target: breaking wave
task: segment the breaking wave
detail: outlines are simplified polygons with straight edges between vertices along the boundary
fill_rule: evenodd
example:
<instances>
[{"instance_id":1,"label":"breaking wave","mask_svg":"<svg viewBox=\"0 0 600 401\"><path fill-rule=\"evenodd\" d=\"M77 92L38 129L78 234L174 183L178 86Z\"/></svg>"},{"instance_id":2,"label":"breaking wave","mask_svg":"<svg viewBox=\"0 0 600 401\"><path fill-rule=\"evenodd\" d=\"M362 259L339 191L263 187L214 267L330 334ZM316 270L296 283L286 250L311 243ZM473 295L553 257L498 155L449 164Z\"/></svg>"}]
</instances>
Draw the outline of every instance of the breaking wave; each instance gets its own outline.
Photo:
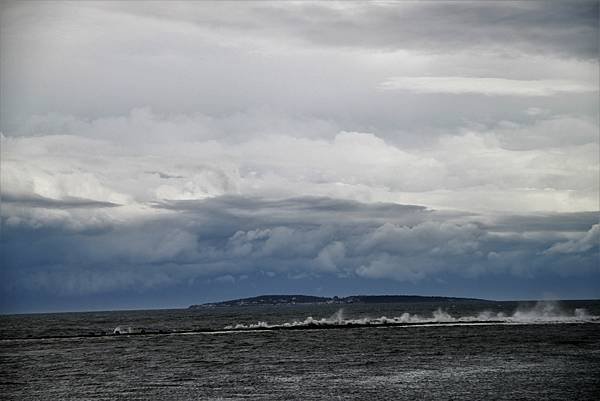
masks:
<instances>
[{"instance_id":1,"label":"breaking wave","mask_svg":"<svg viewBox=\"0 0 600 401\"><path fill-rule=\"evenodd\" d=\"M368 326L440 324L448 324L501 323L525 324L546 323L583 323L587 322L600 323L600 316L590 315L585 308L578 308L570 313L563 310L557 302L549 301L539 301L532 307L520 307L509 315L502 312L483 311L474 315L464 316L452 316L441 308L434 311L430 317L415 314L405 313L396 317L389 317L383 316L375 318L366 317L354 319L344 319L344 309L339 310L329 318L316 319L310 316L300 321L287 322L282 324L272 324L262 321L252 324L239 324L226 326L224 330L275 329L313 327Z\"/></svg>"},{"instance_id":2,"label":"breaking wave","mask_svg":"<svg viewBox=\"0 0 600 401\"><path fill-rule=\"evenodd\" d=\"M130 327L126 327L118 326L113 330L113 333L111 333L115 335L126 334L135 334L138 332L136 331Z\"/></svg>"}]
</instances>

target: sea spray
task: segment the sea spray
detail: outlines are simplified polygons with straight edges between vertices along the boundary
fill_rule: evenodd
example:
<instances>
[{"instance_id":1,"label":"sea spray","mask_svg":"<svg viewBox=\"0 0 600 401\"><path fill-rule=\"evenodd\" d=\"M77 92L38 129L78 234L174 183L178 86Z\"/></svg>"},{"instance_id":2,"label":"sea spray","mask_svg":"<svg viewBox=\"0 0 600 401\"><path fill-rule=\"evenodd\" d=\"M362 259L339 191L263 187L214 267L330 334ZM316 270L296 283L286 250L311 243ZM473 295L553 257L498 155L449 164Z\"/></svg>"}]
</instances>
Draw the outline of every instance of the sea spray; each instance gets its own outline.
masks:
<instances>
[{"instance_id":1,"label":"sea spray","mask_svg":"<svg viewBox=\"0 0 600 401\"><path fill-rule=\"evenodd\" d=\"M546 323L559 323L600 322L600 317L590 315L584 308L577 308L571 313L564 311L556 301L540 301L532 306L519 306L513 314L508 316L504 312L483 311L473 315L454 317L442 308L436 309L430 317L424 317L417 314L404 313L398 317L389 318L385 316L374 318L365 317L352 319L344 319L343 309L339 310L328 318L316 319L310 316L303 320L289 322L281 324L272 324L262 321L252 324L240 324L225 326L227 330L237 329L280 328L318 327L357 326L375 326L408 324L473 323L519 323L523 324Z\"/></svg>"},{"instance_id":2,"label":"sea spray","mask_svg":"<svg viewBox=\"0 0 600 401\"><path fill-rule=\"evenodd\" d=\"M126 334L136 334L137 332L131 327L127 327L117 326L113 331L114 336L115 335Z\"/></svg>"},{"instance_id":3,"label":"sea spray","mask_svg":"<svg viewBox=\"0 0 600 401\"><path fill-rule=\"evenodd\" d=\"M577 320L585 320L591 317L586 310L582 308L576 308L572 315L564 311L560 304L556 301L539 301L532 307L519 307L510 318L512 321L525 322L555 322Z\"/></svg>"},{"instance_id":4,"label":"sea spray","mask_svg":"<svg viewBox=\"0 0 600 401\"><path fill-rule=\"evenodd\" d=\"M343 320L344 322L344 310L345 309L341 308L329 318L329 321L334 322L341 323Z\"/></svg>"}]
</instances>

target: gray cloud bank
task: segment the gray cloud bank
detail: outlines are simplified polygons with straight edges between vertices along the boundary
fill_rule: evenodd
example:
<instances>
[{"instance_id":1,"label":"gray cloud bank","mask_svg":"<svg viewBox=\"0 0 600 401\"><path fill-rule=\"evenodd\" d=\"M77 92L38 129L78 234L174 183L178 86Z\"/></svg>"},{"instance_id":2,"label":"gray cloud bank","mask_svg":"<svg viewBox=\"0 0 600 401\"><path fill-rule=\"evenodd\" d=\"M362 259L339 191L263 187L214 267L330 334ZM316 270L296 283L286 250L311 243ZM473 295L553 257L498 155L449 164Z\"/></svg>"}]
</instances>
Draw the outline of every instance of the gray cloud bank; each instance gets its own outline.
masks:
<instances>
[{"instance_id":1,"label":"gray cloud bank","mask_svg":"<svg viewBox=\"0 0 600 401\"><path fill-rule=\"evenodd\" d=\"M242 33L261 34L267 36L287 36L324 46L393 49L417 49L423 51L463 51L467 49L489 49L502 52L508 49L530 52L549 52L584 58L596 58L598 50L597 24L598 2L465 2L371 2L332 3L320 2L300 2L292 4L255 3L250 7L241 9L233 4L206 3L199 7L183 3L156 5L141 10L135 3L123 4L118 8L123 12L159 18L169 17L176 21L185 21L202 27L216 26Z\"/></svg>"},{"instance_id":2,"label":"gray cloud bank","mask_svg":"<svg viewBox=\"0 0 600 401\"><path fill-rule=\"evenodd\" d=\"M295 282L306 278L364 282L425 283L500 277L541 281L574 276L588 283L597 278L600 141L598 133L598 2L4 2L0 7L0 85L2 294L17 299L24 291L80 296L118 291L191 288L196 283L257 283L262 277Z\"/></svg>"},{"instance_id":3,"label":"gray cloud bank","mask_svg":"<svg viewBox=\"0 0 600 401\"><path fill-rule=\"evenodd\" d=\"M453 212L440 212L416 206L378 203L372 204L327 198L296 198L272 200L234 196L224 196L198 201L173 201L155 204L153 208L164 211L154 217L124 224L116 219L108 220L100 227L97 220L82 221L75 227L66 222L58 223L51 215L51 208L37 217L37 225L18 225L3 216L2 256L6 267L4 289L21 288L69 294L79 294L180 285L190 282L230 277L235 280L258 274L288 278L321 277L387 279L414 283L449 274L469 278L485 275L513 275L517 277L534 277L552 274L567 277L598 273L597 259L599 236L598 213L545 214L527 219L505 215L493 217Z\"/></svg>"},{"instance_id":4,"label":"gray cloud bank","mask_svg":"<svg viewBox=\"0 0 600 401\"><path fill-rule=\"evenodd\" d=\"M33 115L56 113L88 119L127 114L132 108L149 107L160 113L200 113L215 120L227 115L262 114L271 118L263 123L272 128L280 116L319 122L302 135L316 135L329 125L347 131L376 132L387 139L413 145L436 131L459 128L465 123L514 118L532 105L559 114L596 115L598 79L597 73L598 7L597 2L393 2L389 3L331 2L246 2L242 5L222 2L136 2L24 2L3 4L0 42L3 101L0 106L2 131L6 135L20 132ZM380 91L380 84L399 78L433 77L430 90L435 81L462 77L463 84L453 88L454 100L434 96L437 92L420 93L419 98L401 91ZM501 91L507 99L479 99L478 94ZM473 92L472 83L479 79L488 86Z\"/></svg>"},{"instance_id":5,"label":"gray cloud bank","mask_svg":"<svg viewBox=\"0 0 600 401\"><path fill-rule=\"evenodd\" d=\"M215 280L222 284L261 276L290 280L326 278L373 280L391 279L401 283L423 283L449 275L466 279L504 274L513 277L581 276L597 274L598 212L593 211L598 200L598 143L593 122L572 117L545 117L529 126L506 122L496 129L478 126L459 135L443 135L429 148L402 149L371 133L339 132L319 137L300 137L282 133L320 124L309 121L280 120L278 135L254 132L243 138L240 123L252 127L252 117L236 116L215 121L202 115L160 115L141 108L124 117L111 117L88 121L53 115L31 118L32 130L56 135L2 137L2 250L5 293L21 290L77 295L183 286ZM566 129L579 126L577 137ZM322 125L323 131L335 130L335 126Z\"/></svg>"}]
</instances>

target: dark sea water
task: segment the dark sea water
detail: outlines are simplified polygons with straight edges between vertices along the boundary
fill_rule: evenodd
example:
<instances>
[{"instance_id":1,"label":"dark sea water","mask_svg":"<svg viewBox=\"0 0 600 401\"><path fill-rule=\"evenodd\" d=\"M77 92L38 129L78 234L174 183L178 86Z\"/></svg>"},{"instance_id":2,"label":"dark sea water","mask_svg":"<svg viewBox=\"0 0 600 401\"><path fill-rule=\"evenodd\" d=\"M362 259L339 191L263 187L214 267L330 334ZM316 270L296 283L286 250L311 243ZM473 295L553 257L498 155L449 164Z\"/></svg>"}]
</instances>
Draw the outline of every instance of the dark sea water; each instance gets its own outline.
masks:
<instances>
[{"instance_id":1,"label":"dark sea water","mask_svg":"<svg viewBox=\"0 0 600 401\"><path fill-rule=\"evenodd\" d=\"M242 399L263 400L600 400L600 301L572 301L558 304L521 304L508 302L489 304L392 304L348 305L305 305L214 308L187 310L128 311L0 316L0 398L8 400L238 400ZM405 322L406 326L384 326L388 321ZM257 327L261 330L243 331L245 327ZM203 332L229 327L229 331ZM276 329L292 325L296 330Z\"/></svg>"}]
</instances>

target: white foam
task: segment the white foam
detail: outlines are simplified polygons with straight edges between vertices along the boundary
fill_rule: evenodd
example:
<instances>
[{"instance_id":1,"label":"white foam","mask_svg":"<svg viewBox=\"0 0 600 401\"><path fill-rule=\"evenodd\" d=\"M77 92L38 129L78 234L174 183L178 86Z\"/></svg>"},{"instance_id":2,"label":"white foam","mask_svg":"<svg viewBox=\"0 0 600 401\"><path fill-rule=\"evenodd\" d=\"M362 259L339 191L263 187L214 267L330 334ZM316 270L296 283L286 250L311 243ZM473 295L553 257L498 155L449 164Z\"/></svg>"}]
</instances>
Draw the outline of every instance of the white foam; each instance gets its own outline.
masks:
<instances>
[{"instance_id":1,"label":"white foam","mask_svg":"<svg viewBox=\"0 0 600 401\"><path fill-rule=\"evenodd\" d=\"M548 323L582 323L587 322L600 323L600 317L591 315L584 308L577 308L571 313L565 312L557 302L547 301L539 301L532 307L520 307L509 317L502 312L482 311L475 315L455 317L440 308L434 311L431 317L424 317L417 314L404 313L397 317L390 318L383 316L376 318L367 317L355 319L343 319L344 313L343 309L338 310L335 314L328 318L316 319L310 316L301 321L288 322L281 324L272 324L262 321L252 324L240 324L225 326L225 330L269 329L280 328L336 326L358 325L365 326L380 326L392 324L454 324L479 322L484 323L518 323L525 324Z\"/></svg>"},{"instance_id":2,"label":"white foam","mask_svg":"<svg viewBox=\"0 0 600 401\"><path fill-rule=\"evenodd\" d=\"M130 327L124 327L118 326L113 330L113 334L130 334L134 333L134 330Z\"/></svg>"}]
</instances>

